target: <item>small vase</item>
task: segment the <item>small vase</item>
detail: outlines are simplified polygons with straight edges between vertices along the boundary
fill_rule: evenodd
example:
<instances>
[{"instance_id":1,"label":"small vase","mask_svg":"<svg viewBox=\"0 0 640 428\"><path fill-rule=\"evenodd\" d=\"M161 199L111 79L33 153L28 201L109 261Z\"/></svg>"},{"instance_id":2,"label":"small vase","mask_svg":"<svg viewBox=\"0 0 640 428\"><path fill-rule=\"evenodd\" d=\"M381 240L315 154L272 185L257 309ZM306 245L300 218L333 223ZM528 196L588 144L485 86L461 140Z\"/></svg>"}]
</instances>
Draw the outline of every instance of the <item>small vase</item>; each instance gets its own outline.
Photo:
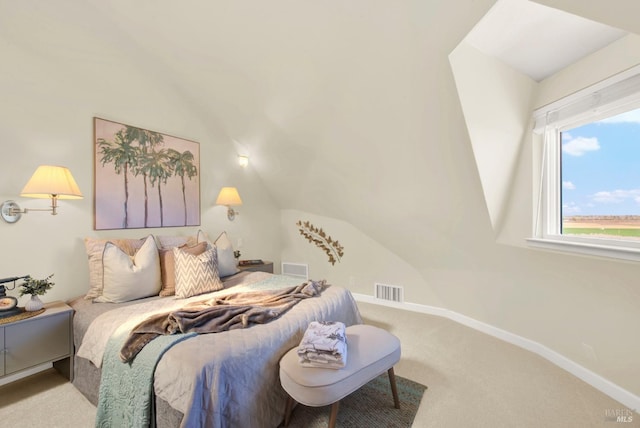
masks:
<instances>
[{"instance_id":1,"label":"small vase","mask_svg":"<svg viewBox=\"0 0 640 428\"><path fill-rule=\"evenodd\" d=\"M29 301L25 304L25 311L37 311L43 308L43 303L38 296L39 295L31 295L31 297Z\"/></svg>"}]
</instances>

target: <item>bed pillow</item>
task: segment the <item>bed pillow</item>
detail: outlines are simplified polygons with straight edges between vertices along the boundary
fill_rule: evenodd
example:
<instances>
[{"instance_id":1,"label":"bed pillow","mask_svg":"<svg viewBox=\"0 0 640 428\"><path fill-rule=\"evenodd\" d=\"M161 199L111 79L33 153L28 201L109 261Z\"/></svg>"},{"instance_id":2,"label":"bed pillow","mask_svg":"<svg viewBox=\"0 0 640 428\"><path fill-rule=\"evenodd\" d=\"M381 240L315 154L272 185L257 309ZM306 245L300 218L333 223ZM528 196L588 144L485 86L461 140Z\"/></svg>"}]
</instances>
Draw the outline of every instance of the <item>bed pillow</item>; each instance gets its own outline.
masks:
<instances>
[{"instance_id":1,"label":"bed pillow","mask_svg":"<svg viewBox=\"0 0 640 428\"><path fill-rule=\"evenodd\" d=\"M175 293L175 285L176 281L175 276L175 259L173 251L173 248L169 249L163 249L159 250L161 274L162 286L159 294L164 297L174 295ZM206 241L190 246L186 244L179 246L178 248L192 255L199 255L206 251L209 245Z\"/></svg>"},{"instance_id":2,"label":"bed pillow","mask_svg":"<svg viewBox=\"0 0 640 428\"><path fill-rule=\"evenodd\" d=\"M118 247L128 255L133 256L136 252L144 243L146 239L113 239L109 240L105 239L85 238L84 240L86 253L88 258L89 276L89 290L85 296L86 299L94 299L102 294L103 280L103 254L106 242L110 242Z\"/></svg>"},{"instance_id":3,"label":"bed pillow","mask_svg":"<svg viewBox=\"0 0 640 428\"><path fill-rule=\"evenodd\" d=\"M234 250L231 242L225 231L214 242L218 252L218 267L221 277L225 277L239 272L234 255Z\"/></svg>"},{"instance_id":4,"label":"bed pillow","mask_svg":"<svg viewBox=\"0 0 640 428\"><path fill-rule=\"evenodd\" d=\"M102 294L95 299L96 302L106 302L119 303L159 294L161 286L160 264L157 246L154 237L150 235L132 258L117 246L108 241L105 245L103 255L103 285Z\"/></svg>"},{"instance_id":5,"label":"bed pillow","mask_svg":"<svg viewBox=\"0 0 640 428\"><path fill-rule=\"evenodd\" d=\"M216 248L209 245L206 251L199 255L194 255L177 247L173 249L175 261L175 294L177 298L185 298L204 293L211 292L223 289L223 285L220 279L217 266L217 253Z\"/></svg>"},{"instance_id":6,"label":"bed pillow","mask_svg":"<svg viewBox=\"0 0 640 428\"><path fill-rule=\"evenodd\" d=\"M234 250L226 232L221 232L220 236L211 244L217 248L217 257L218 271L221 278L232 275L239 272L234 255ZM210 242L206 234L202 231L198 231L197 238L197 242Z\"/></svg>"}]
</instances>

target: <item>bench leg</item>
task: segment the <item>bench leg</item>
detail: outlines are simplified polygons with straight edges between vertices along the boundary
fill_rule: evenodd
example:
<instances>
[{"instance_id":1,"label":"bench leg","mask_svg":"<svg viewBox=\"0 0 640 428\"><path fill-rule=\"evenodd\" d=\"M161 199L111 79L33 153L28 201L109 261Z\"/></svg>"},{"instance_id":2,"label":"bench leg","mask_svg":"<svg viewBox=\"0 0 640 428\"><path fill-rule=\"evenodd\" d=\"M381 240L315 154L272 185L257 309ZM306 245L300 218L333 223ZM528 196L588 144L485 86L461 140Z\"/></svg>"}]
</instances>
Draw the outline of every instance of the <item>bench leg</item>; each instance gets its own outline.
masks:
<instances>
[{"instance_id":1,"label":"bench leg","mask_svg":"<svg viewBox=\"0 0 640 428\"><path fill-rule=\"evenodd\" d=\"M331 411L329 423L329 428L335 428L339 406L339 401L335 402L331 405Z\"/></svg>"},{"instance_id":2,"label":"bench leg","mask_svg":"<svg viewBox=\"0 0 640 428\"><path fill-rule=\"evenodd\" d=\"M394 405L396 409L400 409L400 403L397 391L394 370L392 366L388 371L388 375L392 391L394 401Z\"/></svg>"},{"instance_id":3,"label":"bench leg","mask_svg":"<svg viewBox=\"0 0 640 428\"><path fill-rule=\"evenodd\" d=\"M285 411L284 427L287 427L289 424L291 415L295 402L295 400L290 396L288 396Z\"/></svg>"}]
</instances>

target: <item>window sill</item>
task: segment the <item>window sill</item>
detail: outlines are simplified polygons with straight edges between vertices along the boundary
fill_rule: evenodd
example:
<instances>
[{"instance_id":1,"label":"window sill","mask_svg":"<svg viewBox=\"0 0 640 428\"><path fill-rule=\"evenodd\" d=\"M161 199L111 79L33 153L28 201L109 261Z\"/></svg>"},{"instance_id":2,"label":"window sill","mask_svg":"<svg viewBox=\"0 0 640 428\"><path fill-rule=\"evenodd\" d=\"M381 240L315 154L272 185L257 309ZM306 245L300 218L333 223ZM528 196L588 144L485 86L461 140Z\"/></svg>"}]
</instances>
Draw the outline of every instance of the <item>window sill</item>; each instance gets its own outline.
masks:
<instances>
[{"instance_id":1,"label":"window sill","mask_svg":"<svg viewBox=\"0 0 640 428\"><path fill-rule=\"evenodd\" d=\"M527 238L527 244L531 247L555 251L591 256L604 257L630 261L640 261L640 249L637 248L598 244L546 238Z\"/></svg>"}]
</instances>

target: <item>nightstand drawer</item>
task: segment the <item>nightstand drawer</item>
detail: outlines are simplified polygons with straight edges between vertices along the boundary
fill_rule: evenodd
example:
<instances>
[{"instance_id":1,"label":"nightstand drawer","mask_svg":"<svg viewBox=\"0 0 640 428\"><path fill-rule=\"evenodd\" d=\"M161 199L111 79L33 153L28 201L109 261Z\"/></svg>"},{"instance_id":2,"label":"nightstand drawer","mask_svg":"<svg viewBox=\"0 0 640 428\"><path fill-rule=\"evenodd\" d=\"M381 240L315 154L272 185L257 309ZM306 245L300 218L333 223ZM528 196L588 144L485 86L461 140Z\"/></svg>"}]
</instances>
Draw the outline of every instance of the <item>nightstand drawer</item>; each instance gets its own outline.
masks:
<instances>
[{"instance_id":1,"label":"nightstand drawer","mask_svg":"<svg viewBox=\"0 0 640 428\"><path fill-rule=\"evenodd\" d=\"M42 319L35 317L17 325L5 325L5 374L9 374L44 363L54 361L69 356L70 331L69 326L69 313L60 313Z\"/></svg>"},{"instance_id":2,"label":"nightstand drawer","mask_svg":"<svg viewBox=\"0 0 640 428\"><path fill-rule=\"evenodd\" d=\"M72 308L62 302L45 303L45 312L32 317L0 325L0 377L12 374L47 363L52 363L55 368L71 380L73 376Z\"/></svg>"},{"instance_id":3,"label":"nightstand drawer","mask_svg":"<svg viewBox=\"0 0 640 428\"><path fill-rule=\"evenodd\" d=\"M4 343L4 329L0 327L0 376L4 376L5 374L5 354L3 345Z\"/></svg>"}]
</instances>

